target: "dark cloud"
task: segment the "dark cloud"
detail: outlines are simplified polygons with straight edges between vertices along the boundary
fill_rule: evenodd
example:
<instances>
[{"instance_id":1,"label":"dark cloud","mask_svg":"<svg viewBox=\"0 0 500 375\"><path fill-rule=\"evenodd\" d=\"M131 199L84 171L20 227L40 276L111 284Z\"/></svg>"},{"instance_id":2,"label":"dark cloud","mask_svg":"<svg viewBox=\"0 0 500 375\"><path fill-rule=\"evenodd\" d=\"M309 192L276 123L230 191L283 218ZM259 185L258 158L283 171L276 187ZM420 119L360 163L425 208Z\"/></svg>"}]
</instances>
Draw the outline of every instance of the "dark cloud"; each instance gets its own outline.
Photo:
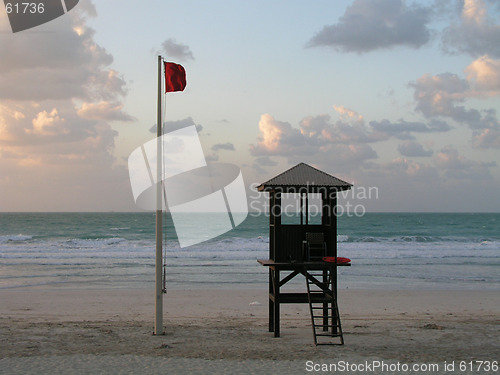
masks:
<instances>
[{"instance_id":1,"label":"dark cloud","mask_svg":"<svg viewBox=\"0 0 500 375\"><path fill-rule=\"evenodd\" d=\"M257 163L253 163L252 168L260 175L267 175L268 173L268 171L259 164Z\"/></svg>"},{"instance_id":2,"label":"dark cloud","mask_svg":"<svg viewBox=\"0 0 500 375\"><path fill-rule=\"evenodd\" d=\"M380 121L372 121L368 124L377 132L386 134L388 139L391 135L399 139L415 139L410 133L420 133L443 132L449 131L451 128L446 122L435 120L429 121L428 123L420 122L408 122L404 120L399 120L396 124L386 119Z\"/></svg>"},{"instance_id":3,"label":"dark cloud","mask_svg":"<svg viewBox=\"0 0 500 375\"><path fill-rule=\"evenodd\" d=\"M473 147L486 149L487 148L495 148L500 149L500 129L498 126L495 128L488 128L476 131L473 132L472 145Z\"/></svg>"},{"instance_id":4,"label":"dark cloud","mask_svg":"<svg viewBox=\"0 0 500 375\"><path fill-rule=\"evenodd\" d=\"M356 52L361 53L379 49L390 48L394 46L406 46L418 48L429 42L431 38L431 32L426 25L430 22L432 12L430 7L425 7L418 4L407 6L405 0L355 0L353 4L347 8L345 13L336 24L326 26L308 42L307 47L328 46L344 52Z\"/></svg>"},{"instance_id":5,"label":"dark cloud","mask_svg":"<svg viewBox=\"0 0 500 375\"><path fill-rule=\"evenodd\" d=\"M163 51L167 60L176 59L182 61L194 60L194 56L188 45L178 43L175 39L170 38L165 40L162 44Z\"/></svg>"},{"instance_id":6,"label":"dark cloud","mask_svg":"<svg viewBox=\"0 0 500 375\"><path fill-rule=\"evenodd\" d=\"M211 147L211 148L213 151L224 150L235 151L235 148L233 144L229 142L226 143L216 144Z\"/></svg>"},{"instance_id":7,"label":"dark cloud","mask_svg":"<svg viewBox=\"0 0 500 375\"><path fill-rule=\"evenodd\" d=\"M399 151L401 155L409 157L421 157L432 156L433 152L432 150L425 150L421 144L413 141L408 141L403 143L398 146L398 151Z\"/></svg>"},{"instance_id":8,"label":"dark cloud","mask_svg":"<svg viewBox=\"0 0 500 375\"><path fill-rule=\"evenodd\" d=\"M199 133L203 130L203 126L199 124L196 124L192 118L193 117L187 117L187 118L179 120L168 121L164 122L164 126L163 131L165 133L170 132L184 128L190 126L195 125L196 127L197 132ZM157 127L155 123L149 130L152 133L156 134L157 132Z\"/></svg>"},{"instance_id":9,"label":"dark cloud","mask_svg":"<svg viewBox=\"0 0 500 375\"><path fill-rule=\"evenodd\" d=\"M205 160L208 162L217 162L219 160L219 156L217 154L213 153L214 154L206 155L205 156Z\"/></svg>"},{"instance_id":10,"label":"dark cloud","mask_svg":"<svg viewBox=\"0 0 500 375\"><path fill-rule=\"evenodd\" d=\"M255 161L258 165L265 166L275 166L279 164L268 157L266 156L264 157L260 157L255 159Z\"/></svg>"}]
</instances>

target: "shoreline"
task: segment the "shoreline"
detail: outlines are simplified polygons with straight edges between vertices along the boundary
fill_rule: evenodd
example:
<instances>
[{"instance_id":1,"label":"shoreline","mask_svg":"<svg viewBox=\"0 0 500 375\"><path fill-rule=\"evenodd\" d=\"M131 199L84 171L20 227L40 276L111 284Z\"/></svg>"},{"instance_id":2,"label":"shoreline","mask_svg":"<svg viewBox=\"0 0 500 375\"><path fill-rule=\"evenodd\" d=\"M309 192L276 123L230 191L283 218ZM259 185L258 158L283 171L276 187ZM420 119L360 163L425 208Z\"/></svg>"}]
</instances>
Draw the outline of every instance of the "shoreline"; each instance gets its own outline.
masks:
<instances>
[{"instance_id":1,"label":"shoreline","mask_svg":"<svg viewBox=\"0 0 500 375\"><path fill-rule=\"evenodd\" d=\"M328 363L348 360L354 363L370 360L381 360L390 363L438 363L476 360L497 361L500 344L500 294L493 291L401 291L339 290L339 306L344 334L345 346L314 346L308 305L281 305L281 338L275 338L268 330L267 289L251 290L171 290L164 297L164 321L166 335L153 336L154 310L154 290L72 290L31 288L23 290L0 290L0 331L3 339L0 344L0 373L46 373L34 370L46 367L52 373L70 373L71 364L80 363L73 373L96 373L112 364L125 367L115 373L130 373L149 365L152 373L159 373L165 365L175 373L230 373L244 364L240 373L285 370L289 373L305 373L305 362Z\"/></svg>"}]
</instances>

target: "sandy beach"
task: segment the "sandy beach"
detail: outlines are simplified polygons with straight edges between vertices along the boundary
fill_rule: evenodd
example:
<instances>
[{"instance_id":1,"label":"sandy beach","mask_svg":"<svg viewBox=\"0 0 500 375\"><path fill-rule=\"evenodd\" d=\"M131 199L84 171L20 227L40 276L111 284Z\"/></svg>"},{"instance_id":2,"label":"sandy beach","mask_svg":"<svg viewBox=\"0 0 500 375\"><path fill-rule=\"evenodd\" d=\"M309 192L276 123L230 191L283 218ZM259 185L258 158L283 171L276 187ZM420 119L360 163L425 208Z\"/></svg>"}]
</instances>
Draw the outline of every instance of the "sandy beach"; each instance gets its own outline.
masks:
<instances>
[{"instance_id":1,"label":"sandy beach","mask_svg":"<svg viewBox=\"0 0 500 375\"><path fill-rule=\"evenodd\" d=\"M400 366L409 366L411 373L430 364L438 365L419 373L481 373L486 363L500 360L500 293L493 291L409 291L343 290L339 292L339 303L345 339L345 346L314 346L307 305L282 305L281 338L275 338L268 330L267 294L265 290L171 290L164 298L164 313L165 335L153 336L154 298L151 290L81 290L24 288L0 291L0 373L5 374L88 374L107 373L112 374L277 373L301 374L306 373L334 373L332 366L352 366L343 369L351 373L402 373Z\"/></svg>"}]
</instances>

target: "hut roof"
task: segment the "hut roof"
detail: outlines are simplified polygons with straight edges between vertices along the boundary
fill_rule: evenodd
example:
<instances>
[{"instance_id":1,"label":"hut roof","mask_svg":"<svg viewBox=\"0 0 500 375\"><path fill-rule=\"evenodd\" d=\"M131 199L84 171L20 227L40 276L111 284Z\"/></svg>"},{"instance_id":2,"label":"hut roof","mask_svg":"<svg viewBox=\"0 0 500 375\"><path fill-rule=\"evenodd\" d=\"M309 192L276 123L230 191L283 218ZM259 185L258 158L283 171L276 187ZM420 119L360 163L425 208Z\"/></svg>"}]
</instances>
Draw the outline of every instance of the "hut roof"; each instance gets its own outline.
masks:
<instances>
[{"instance_id":1,"label":"hut roof","mask_svg":"<svg viewBox=\"0 0 500 375\"><path fill-rule=\"evenodd\" d=\"M323 187L336 189L338 191L351 189L352 185L346 182L304 163L300 163L295 166L265 182L258 186L258 191L272 190L277 188L281 188L287 190L305 187L312 189L316 187Z\"/></svg>"}]
</instances>

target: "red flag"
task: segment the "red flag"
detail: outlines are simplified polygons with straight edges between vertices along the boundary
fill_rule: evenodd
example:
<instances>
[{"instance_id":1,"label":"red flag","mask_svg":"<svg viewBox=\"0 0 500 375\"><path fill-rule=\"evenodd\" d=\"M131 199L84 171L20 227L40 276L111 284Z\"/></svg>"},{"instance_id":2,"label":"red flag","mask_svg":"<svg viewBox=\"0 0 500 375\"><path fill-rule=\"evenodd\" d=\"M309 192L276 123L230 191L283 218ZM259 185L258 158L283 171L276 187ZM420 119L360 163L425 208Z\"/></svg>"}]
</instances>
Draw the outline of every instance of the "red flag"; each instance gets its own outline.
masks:
<instances>
[{"instance_id":1,"label":"red flag","mask_svg":"<svg viewBox=\"0 0 500 375\"><path fill-rule=\"evenodd\" d=\"M183 91L186 86L186 74L185 70L181 65L174 63L169 62L165 62L165 92Z\"/></svg>"}]
</instances>

